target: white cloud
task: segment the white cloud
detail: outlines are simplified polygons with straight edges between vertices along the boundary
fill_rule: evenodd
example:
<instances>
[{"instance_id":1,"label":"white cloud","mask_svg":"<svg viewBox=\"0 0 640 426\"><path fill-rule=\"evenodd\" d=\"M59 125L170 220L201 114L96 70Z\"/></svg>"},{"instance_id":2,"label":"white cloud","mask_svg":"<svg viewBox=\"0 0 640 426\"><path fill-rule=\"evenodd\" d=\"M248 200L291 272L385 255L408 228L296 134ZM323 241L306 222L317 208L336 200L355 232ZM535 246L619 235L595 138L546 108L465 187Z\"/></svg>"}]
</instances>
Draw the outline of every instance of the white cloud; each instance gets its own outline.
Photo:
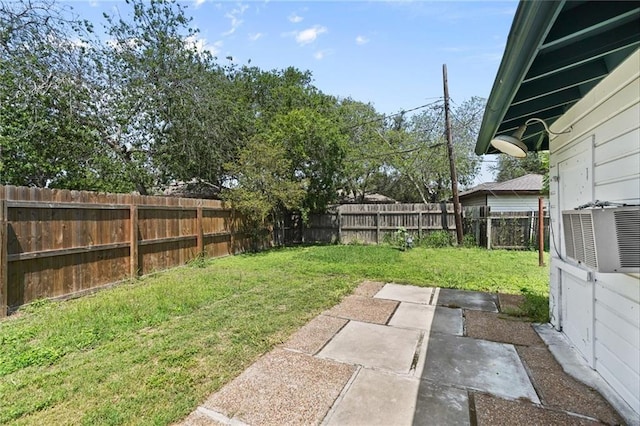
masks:
<instances>
[{"instance_id":1,"label":"white cloud","mask_svg":"<svg viewBox=\"0 0 640 426\"><path fill-rule=\"evenodd\" d=\"M190 48L195 48L199 52L209 51L213 55L217 55L222 49L223 45L223 41L217 41L210 45L207 40L203 38L199 38L193 35L186 38L185 41L186 46Z\"/></svg>"},{"instance_id":2,"label":"white cloud","mask_svg":"<svg viewBox=\"0 0 640 426\"><path fill-rule=\"evenodd\" d=\"M106 41L106 43L109 47L118 52L120 52L127 48L130 49L135 49L141 44L138 38L131 38L121 41L114 38L111 38Z\"/></svg>"},{"instance_id":3,"label":"white cloud","mask_svg":"<svg viewBox=\"0 0 640 426\"><path fill-rule=\"evenodd\" d=\"M196 9L200 7L200 6L206 2L206 0L194 0L194 6Z\"/></svg>"},{"instance_id":4,"label":"white cloud","mask_svg":"<svg viewBox=\"0 0 640 426\"><path fill-rule=\"evenodd\" d=\"M324 49L326 50L321 50L314 53L314 58L318 60L322 60L323 59L327 56L333 53L333 51L329 49Z\"/></svg>"},{"instance_id":5,"label":"white cloud","mask_svg":"<svg viewBox=\"0 0 640 426\"><path fill-rule=\"evenodd\" d=\"M220 53L222 49L223 45L223 41L217 41L210 45L206 45L207 50L209 50L210 51L212 55L216 55Z\"/></svg>"},{"instance_id":6,"label":"white cloud","mask_svg":"<svg viewBox=\"0 0 640 426\"><path fill-rule=\"evenodd\" d=\"M368 43L369 41L369 39L364 36L360 35L358 35L355 40L357 45L363 45Z\"/></svg>"},{"instance_id":7,"label":"white cloud","mask_svg":"<svg viewBox=\"0 0 640 426\"><path fill-rule=\"evenodd\" d=\"M248 8L248 5L239 5L239 7L235 9L231 10L231 12L225 14L226 18L230 19L231 23L231 28L227 31L222 34L224 36L232 35L243 22L240 18Z\"/></svg>"},{"instance_id":8,"label":"white cloud","mask_svg":"<svg viewBox=\"0 0 640 426\"><path fill-rule=\"evenodd\" d=\"M259 33L249 33L248 36L249 40L252 41L256 41L264 36L264 35L265 34L257 32Z\"/></svg>"},{"instance_id":9,"label":"white cloud","mask_svg":"<svg viewBox=\"0 0 640 426\"><path fill-rule=\"evenodd\" d=\"M294 12L288 18L289 21L293 23L297 23L301 22L304 18L298 15Z\"/></svg>"},{"instance_id":10,"label":"white cloud","mask_svg":"<svg viewBox=\"0 0 640 426\"><path fill-rule=\"evenodd\" d=\"M295 35L296 42L301 45L305 45L314 42L320 34L327 32L327 27L316 25L312 27L299 32L296 32Z\"/></svg>"}]
</instances>

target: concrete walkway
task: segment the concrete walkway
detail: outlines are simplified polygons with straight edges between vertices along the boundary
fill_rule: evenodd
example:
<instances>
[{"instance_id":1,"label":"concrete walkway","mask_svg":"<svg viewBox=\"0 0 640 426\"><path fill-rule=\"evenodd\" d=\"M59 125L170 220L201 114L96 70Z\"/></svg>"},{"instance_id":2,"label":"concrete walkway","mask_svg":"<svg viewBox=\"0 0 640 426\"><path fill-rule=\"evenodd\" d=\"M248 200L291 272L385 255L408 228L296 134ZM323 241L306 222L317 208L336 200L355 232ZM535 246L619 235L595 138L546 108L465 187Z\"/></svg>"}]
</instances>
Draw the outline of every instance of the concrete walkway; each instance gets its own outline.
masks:
<instances>
[{"instance_id":1,"label":"concrete walkway","mask_svg":"<svg viewBox=\"0 0 640 426\"><path fill-rule=\"evenodd\" d=\"M517 297L483 293L370 282L364 282L338 305L318 316L293 335L288 341L259 359L238 377L214 394L183 421L182 425L413 425L612 424L622 423L621 418L597 392L566 375L531 325L502 314L519 302Z\"/></svg>"}]
</instances>

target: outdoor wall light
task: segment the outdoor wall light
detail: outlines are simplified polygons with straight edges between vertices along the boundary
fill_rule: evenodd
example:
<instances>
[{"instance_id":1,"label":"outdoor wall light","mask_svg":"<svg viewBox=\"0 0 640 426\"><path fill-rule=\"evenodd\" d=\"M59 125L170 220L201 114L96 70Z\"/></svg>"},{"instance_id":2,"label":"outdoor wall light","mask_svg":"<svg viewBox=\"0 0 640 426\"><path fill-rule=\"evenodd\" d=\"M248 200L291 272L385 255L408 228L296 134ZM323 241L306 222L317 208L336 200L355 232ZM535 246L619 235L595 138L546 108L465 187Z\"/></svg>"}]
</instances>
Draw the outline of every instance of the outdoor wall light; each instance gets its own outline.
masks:
<instances>
[{"instance_id":1,"label":"outdoor wall light","mask_svg":"<svg viewBox=\"0 0 640 426\"><path fill-rule=\"evenodd\" d=\"M538 122L543 125L547 133L556 135L568 133L572 130L570 129L564 132L558 133L552 132L544 121L538 118L531 118L522 125L511 135L500 135L493 138L490 142L491 145L499 151L514 157L521 158L526 157L528 150L526 144L521 140L528 125Z\"/></svg>"}]
</instances>

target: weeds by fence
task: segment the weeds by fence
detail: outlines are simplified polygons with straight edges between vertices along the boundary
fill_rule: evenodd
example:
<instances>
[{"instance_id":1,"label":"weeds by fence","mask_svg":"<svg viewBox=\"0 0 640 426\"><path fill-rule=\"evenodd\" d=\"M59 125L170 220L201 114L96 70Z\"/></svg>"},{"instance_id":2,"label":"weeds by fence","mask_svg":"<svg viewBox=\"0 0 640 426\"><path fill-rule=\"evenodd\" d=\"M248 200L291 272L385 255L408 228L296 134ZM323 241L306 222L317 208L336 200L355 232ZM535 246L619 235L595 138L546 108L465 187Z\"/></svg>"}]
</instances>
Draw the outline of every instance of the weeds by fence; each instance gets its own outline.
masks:
<instances>
[{"instance_id":1,"label":"weeds by fence","mask_svg":"<svg viewBox=\"0 0 640 426\"><path fill-rule=\"evenodd\" d=\"M239 230L242 220L220 201L179 198L139 196L127 194L103 194L81 191L55 190L7 186L0 187L0 317L6 315L7 310L38 299L65 296L86 292L118 281L183 264L201 255L213 257L229 255L245 249L248 243Z\"/></svg>"},{"instance_id":2,"label":"weeds by fence","mask_svg":"<svg viewBox=\"0 0 640 426\"><path fill-rule=\"evenodd\" d=\"M339 242L345 244L353 243L374 244L379 244L388 240L398 229L403 228L417 240L430 232L439 231L455 232L453 204L349 204L336 207L334 211L320 215L311 215L307 223L303 223L299 216L293 215L278 223L274 231L276 235L280 235L286 244L310 242L329 243Z\"/></svg>"},{"instance_id":3,"label":"weeds by fence","mask_svg":"<svg viewBox=\"0 0 640 426\"><path fill-rule=\"evenodd\" d=\"M311 215L306 225L296 214L277 222L274 228L274 240L282 244L303 243L357 243L370 244L393 243L394 235L399 229L403 229L414 239L415 243L433 246L452 245L455 231L453 204L358 204L337 206L333 212L319 215ZM525 250L537 248L538 212L491 212L489 207L473 207L464 210L464 222L465 246L475 245L488 248ZM548 217L544 216L545 248L548 248Z\"/></svg>"}]
</instances>

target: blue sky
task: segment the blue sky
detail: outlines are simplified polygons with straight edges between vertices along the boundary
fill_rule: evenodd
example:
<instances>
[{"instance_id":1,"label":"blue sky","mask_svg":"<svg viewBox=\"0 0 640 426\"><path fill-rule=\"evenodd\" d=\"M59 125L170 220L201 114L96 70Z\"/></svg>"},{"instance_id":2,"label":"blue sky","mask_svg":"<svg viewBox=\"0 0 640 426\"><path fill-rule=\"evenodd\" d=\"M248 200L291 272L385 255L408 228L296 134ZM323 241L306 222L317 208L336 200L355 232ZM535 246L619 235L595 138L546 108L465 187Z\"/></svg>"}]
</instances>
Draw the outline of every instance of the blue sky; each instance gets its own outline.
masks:
<instances>
[{"instance_id":1,"label":"blue sky","mask_svg":"<svg viewBox=\"0 0 640 426\"><path fill-rule=\"evenodd\" d=\"M423 105L443 96L442 65L447 64L450 95L454 104L459 104L473 96L488 97L502 56L510 26L517 6L517 1L343 1L223 1L196 0L183 3L193 18L192 25L200 30L197 44L210 50L224 63L229 55L238 64L250 63L263 69L280 69L290 66L312 71L315 86L325 93L372 103L378 112L389 114ZM101 26L103 12L114 13L117 8L123 16L131 12L124 2L95 0L84 2L71 2L75 12ZM491 180L485 172L477 181Z\"/></svg>"}]
</instances>

